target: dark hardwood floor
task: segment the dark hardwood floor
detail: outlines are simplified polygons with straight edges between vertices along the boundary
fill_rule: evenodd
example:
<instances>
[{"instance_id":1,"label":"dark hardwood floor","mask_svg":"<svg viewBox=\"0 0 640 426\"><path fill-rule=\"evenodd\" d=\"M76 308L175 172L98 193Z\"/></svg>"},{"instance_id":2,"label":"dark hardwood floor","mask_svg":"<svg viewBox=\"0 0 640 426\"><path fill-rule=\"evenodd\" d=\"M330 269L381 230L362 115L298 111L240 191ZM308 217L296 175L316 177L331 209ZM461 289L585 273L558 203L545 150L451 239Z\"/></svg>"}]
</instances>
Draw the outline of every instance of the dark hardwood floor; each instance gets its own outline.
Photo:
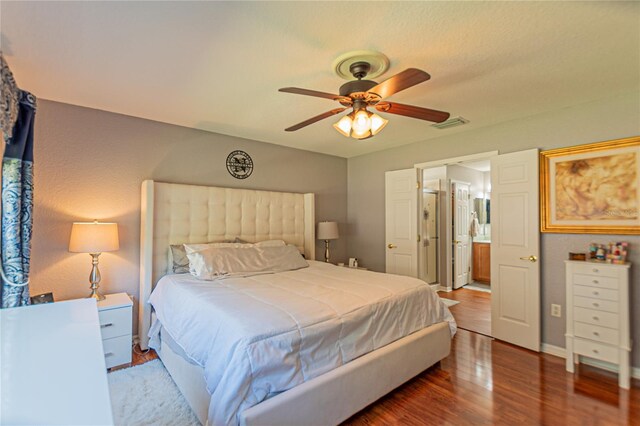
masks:
<instances>
[{"instance_id":1,"label":"dark hardwood floor","mask_svg":"<svg viewBox=\"0 0 640 426\"><path fill-rule=\"evenodd\" d=\"M510 425L640 425L640 381L632 378L632 390L622 390L617 385L617 375L581 364L579 374L573 375L565 371L564 359L519 348L461 328L453 340L450 356L396 390L372 404L343 423L348 426L371 425ZM153 350L142 355L134 351L132 365L138 365L158 357Z\"/></svg>"},{"instance_id":2,"label":"dark hardwood floor","mask_svg":"<svg viewBox=\"0 0 640 426\"><path fill-rule=\"evenodd\" d=\"M491 336L491 293L461 288L448 292L438 292L438 295L443 298L460 301L460 303L449 308L460 328L489 336Z\"/></svg>"},{"instance_id":3,"label":"dark hardwood floor","mask_svg":"<svg viewBox=\"0 0 640 426\"><path fill-rule=\"evenodd\" d=\"M617 375L580 364L580 374L573 375L565 371L564 359L523 349L465 330L459 330L453 341L452 354L440 363L347 420L343 425L634 425L640 424L640 382L634 378L630 392L617 387Z\"/></svg>"}]
</instances>

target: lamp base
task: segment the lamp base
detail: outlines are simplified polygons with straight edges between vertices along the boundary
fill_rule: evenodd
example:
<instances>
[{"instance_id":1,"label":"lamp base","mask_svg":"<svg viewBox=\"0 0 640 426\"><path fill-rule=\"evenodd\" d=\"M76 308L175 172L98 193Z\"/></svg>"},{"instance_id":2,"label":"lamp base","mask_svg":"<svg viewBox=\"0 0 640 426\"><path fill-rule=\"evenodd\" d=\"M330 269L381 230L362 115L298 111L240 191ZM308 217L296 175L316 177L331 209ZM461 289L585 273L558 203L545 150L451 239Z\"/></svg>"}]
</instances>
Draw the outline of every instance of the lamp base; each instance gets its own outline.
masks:
<instances>
[{"instance_id":1,"label":"lamp base","mask_svg":"<svg viewBox=\"0 0 640 426\"><path fill-rule=\"evenodd\" d=\"M105 296L101 294L98 290L101 279L100 272L98 266L100 253L90 253L92 260L92 268L89 279L91 284L90 288L92 293L87 298L93 298L99 301L104 300Z\"/></svg>"},{"instance_id":2,"label":"lamp base","mask_svg":"<svg viewBox=\"0 0 640 426\"><path fill-rule=\"evenodd\" d=\"M86 298L93 298L97 300L95 301L100 301L105 300L106 297L102 294L96 289L92 289L92 290L91 294Z\"/></svg>"}]
</instances>

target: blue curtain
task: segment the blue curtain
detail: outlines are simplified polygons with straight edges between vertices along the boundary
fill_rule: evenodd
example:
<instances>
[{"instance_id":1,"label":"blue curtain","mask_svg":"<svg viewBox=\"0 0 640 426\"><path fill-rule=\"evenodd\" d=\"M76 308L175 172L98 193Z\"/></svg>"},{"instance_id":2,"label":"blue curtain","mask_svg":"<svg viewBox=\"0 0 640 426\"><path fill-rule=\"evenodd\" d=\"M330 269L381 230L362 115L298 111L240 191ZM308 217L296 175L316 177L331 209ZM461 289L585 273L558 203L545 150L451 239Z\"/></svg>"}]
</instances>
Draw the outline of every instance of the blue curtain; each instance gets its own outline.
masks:
<instances>
[{"instance_id":1,"label":"blue curtain","mask_svg":"<svg viewBox=\"0 0 640 426\"><path fill-rule=\"evenodd\" d=\"M2 308L15 307L29 304L29 272L32 228L33 194L33 139L36 99L31 93L17 89L18 106L14 125L11 129L3 128L6 143L2 166L2 184L1 188L2 208L0 237L2 250L0 274L0 299ZM10 121L3 120L3 127ZM6 64L3 59L3 69Z\"/></svg>"}]
</instances>

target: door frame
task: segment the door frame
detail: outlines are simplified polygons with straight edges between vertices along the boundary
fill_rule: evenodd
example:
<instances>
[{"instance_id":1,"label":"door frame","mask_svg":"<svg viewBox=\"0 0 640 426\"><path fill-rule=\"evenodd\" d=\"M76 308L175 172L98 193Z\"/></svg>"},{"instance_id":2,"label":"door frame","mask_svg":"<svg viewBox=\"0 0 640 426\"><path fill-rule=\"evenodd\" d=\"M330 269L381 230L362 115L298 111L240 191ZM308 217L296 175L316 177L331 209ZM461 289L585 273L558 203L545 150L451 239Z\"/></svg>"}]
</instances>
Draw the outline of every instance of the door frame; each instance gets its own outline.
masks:
<instances>
[{"instance_id":1,"label":"door frame","mask_svg":"<svg viewBox=\"0 0 640 426\"><path fill-rule=\"evenodd\" d=\"M489 159L500 154L496 149L495 151L489 151L468 155L414 164L414 168L418 169L418 175L420 178L420 183L421 189L423 182L423 170L438 167L457 164L464 162ZM453 241L452 231L449 226L452 222L452 215L451 208L446 208L446 218L447 224L445 237L448 241L445 245L445 256L449 273L447 273L444 285L441 281L439 287L435 291L444 291L449 292L453 290L453 277L451 273L451 269L453 260L452 251L452 239ZM450 202L451 186L451 179L445 179L446 195L448 202Z\"/></svg>"}]
</instances>

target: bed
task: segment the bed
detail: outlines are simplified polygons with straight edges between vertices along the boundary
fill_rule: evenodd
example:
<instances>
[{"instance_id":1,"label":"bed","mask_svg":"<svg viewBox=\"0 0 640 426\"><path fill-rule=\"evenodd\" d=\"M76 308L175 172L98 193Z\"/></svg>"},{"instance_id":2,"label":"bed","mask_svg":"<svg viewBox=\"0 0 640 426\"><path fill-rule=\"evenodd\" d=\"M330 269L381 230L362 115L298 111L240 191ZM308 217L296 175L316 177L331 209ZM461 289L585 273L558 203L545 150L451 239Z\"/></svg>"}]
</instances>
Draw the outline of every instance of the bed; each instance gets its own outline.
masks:
<instances>
[{"instance_id":1,"label":"bed","mask_svg":"<svg viewBox=\"0 0 640 426\"><path fill-rule=\"evenodd\" d=\"M294 246L308 259L315 259L315 234L314 195L185 185L144 181L142 187L141 276L140 285L139 332L142 349L148 348L150 328L160 358L201 422L215 424L238 424L319 425L339 423L448 355L455 324L448 311L435 295L426 293L424 300L413 306L406 301L417 299L404 293L431 291L429 287L409 278L348 269L310 260L308 268L281 273L223 280L210 285L184 275L167 274L169 244L198 243L237 238L252 242L279 239ZM241 386L223 376L237 364L231 362L225 367L224 355L213 355L224 335L231 339L247 326L239 318L261 318L264 310L282 318L274 318L273 331L262 326L261 321L253 321L258 338L230 342L233 348L244 345L239 353L246 366L229 375L235 379L241 375ZM359 313L373 309L359 301L367 298L392 305L379 305L385 318L391 311L403 316L388 331L375 331L377 322L362 318ZM316 344L325 340L332 341L332 333L339 333L337 351L328 351ZM287 348L308 348L313 355L295 355L293 362L287 363ZM196 324L218 324L216 338L204 337L204 329L213 328ZM221 299L221 308L212 308L204 303L204 299ZM157 319L149 302L152 291L157 284L153 302L158 309ZM228 314L242 308L250 311L233 317ZM434 306L432 311L422 305L428 298ZM385 283L392 278L399 282L392 287ZM218 288L215 298L208 295L212 288ZM286 364L297 365L296 370L286 370ZM216 310L222 317L208 317ZM351 335L343 331L355 326ZM241 393L241 398L228 398Z\"/></svg>"}]
</instances>

